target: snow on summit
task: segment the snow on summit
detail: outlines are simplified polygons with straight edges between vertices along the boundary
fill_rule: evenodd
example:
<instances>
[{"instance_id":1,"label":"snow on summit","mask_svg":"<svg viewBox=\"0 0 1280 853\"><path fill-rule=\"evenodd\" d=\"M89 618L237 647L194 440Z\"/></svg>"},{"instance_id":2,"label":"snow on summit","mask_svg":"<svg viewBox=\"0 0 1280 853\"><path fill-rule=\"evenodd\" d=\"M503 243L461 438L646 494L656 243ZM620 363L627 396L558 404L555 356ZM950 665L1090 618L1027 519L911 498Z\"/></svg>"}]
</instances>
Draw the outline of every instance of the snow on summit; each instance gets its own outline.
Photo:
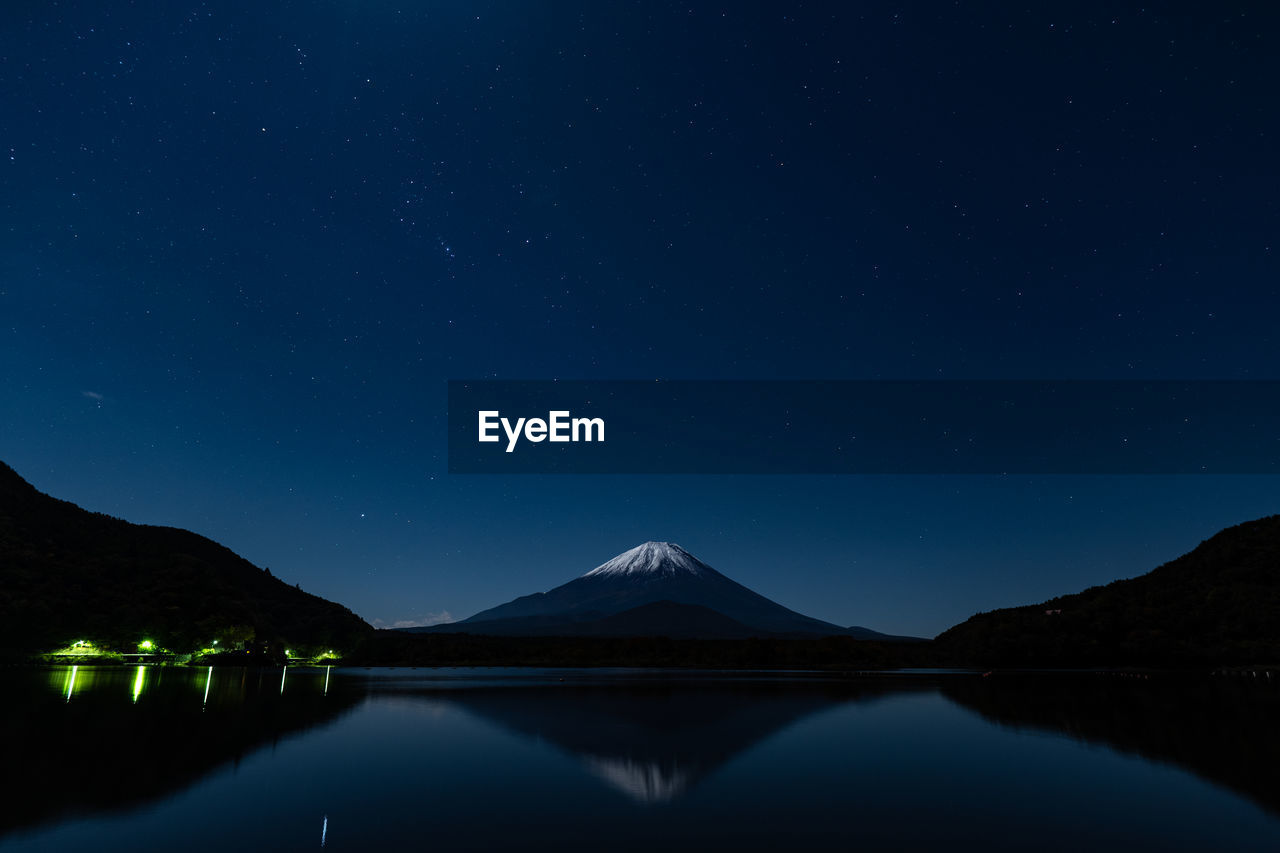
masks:
<instances>
[{"instance_id":1,"label":"snow on summit","mask_svg":"<svg viewBox=\"0 0 1280 853\"><path fill-rule=\"evenodd\" d=\"M701 575L713 572L709 567L674 543L649 541L618 555L587 573L583 577L631 576L650 575L676 575L682 573Z\"/></svg>"}]
</instances>

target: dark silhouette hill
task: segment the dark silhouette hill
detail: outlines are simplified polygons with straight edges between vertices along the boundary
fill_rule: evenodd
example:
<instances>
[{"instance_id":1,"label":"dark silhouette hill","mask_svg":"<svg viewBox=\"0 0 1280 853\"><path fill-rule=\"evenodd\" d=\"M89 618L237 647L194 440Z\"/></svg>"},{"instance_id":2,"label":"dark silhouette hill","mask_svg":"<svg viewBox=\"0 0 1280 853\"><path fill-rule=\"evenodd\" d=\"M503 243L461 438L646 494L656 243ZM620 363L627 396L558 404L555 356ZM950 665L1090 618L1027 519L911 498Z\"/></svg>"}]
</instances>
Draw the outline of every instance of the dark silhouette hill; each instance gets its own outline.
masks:
<instances>
[{"instance_id":1,"label":"dark silhouette hill","mask_svg":"<svg viewBox=\"0 0 1280 853\"><path fill-rule=\"evenodd\" d=\"M346 608L285 583L217 543L186 530L136 524L81 508L39 492L8 466L0 462L0 649L10 652L48 651L82 639L131 651L143 637L177 652L200 648L220 636L254 636L260 641L349 650L373 632L372 628Z\"/></svg>"},{"instance_id":2,"label":"dark silhouette hill","mask_svg":"<svg viewBox=\"0 0 1280 853\"><path fill-rule=\"evenodd\" d=\"M612 559L580 577L547 592L523 596L457 623L408 630L420 632L542 636L664 636L726 638L757 636L824 636L841 635L876 640L915 639L894 637L857 626L846 628L793 611L735 582L673 543L647 542Z\"/></svg>"},{"instance_id":3,"label":"dark silhouette hill","mask_svg":"<svg viewBox=\"0 0 1280 853\"><path fill-rule=\"evenodd\" d=\"M939 651L958 663L1007 666L1079 666L1133 664L1157 666L1209 665L1280 660L1280 514L1226 528L1186 554L1139 577L1117 581L1033 605L980 613L938 636Z\"/></svg>"}]
</instances>

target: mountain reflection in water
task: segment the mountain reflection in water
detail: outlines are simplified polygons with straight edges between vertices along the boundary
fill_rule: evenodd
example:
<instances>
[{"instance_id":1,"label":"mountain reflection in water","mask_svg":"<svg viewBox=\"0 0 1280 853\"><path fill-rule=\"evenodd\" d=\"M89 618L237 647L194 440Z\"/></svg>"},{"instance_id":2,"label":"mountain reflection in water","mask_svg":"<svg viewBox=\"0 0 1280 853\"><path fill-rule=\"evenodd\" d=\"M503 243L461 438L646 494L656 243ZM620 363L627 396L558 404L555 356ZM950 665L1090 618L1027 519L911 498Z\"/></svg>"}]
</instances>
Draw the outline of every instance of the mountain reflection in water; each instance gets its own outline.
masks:
<instances>
[{"instance_id":1,"label":"mountain reflection in water","mask_svg":"<svg viewBox=\"0 0 1280 853\"><path fill-rule=\"evenodd\" d=\"M1273 849L1279 838L1280 682L1189 675L912 673L855 675L670 671L459 669L374 670L69 667L9 671L0 719L10 737L2 780L9 795L0 803L0 849L23 851L178 849L362 849L419 845L423 837L449 849L697 849L730 844L741 852L830 844L868 849L1027 849L1115 849Z\"/></svg>"},{"instance_id":2,"label":"mountain reflection in water","mask_svg":"<svg viewBox=\"0 0 1280 853\"><path fill-rule=\"evenodd\" d=\"M699 683L533 687L518 690L486 689L450 691L443 701L519 734L545 741L580 759L590 773L638 802L656 803L673 800L741 751L815 712L847 702L864 702L907 689L934 689L925 683L854 683L816 680L781 683L740 681L706 685Z\"/></svg>"}]
</instances>

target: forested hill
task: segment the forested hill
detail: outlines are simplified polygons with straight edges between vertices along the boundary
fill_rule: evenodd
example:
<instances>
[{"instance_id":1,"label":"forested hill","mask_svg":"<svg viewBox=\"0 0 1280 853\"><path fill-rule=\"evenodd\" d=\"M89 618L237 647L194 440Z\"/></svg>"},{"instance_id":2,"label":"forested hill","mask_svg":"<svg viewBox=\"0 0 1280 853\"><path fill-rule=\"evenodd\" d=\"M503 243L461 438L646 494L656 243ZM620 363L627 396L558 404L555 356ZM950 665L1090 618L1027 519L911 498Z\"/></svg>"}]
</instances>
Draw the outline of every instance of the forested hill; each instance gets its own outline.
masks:
<instances>
[{"instance_id":1,"label":"forested hill","mask_svg":"<svg viewBox=\"0 0 1280 853\"><path fill-rule=\"evenodd\" d=\"M287 584L217 543L186 530L135 524L78 507L39 492L8 466L0 462L0 651L46 651L80 639L119 649L134 649L143 637L173 651L193 651L222 636L305 646L350 649L369 635L373 629L346 608Z\"/></svg>"},{"instance_id":2,"label":"forested hill","mask_svg":"<svg viewBox=\"0 0 1280 853\"><path fill-rule=\"evenodd\" d=\"M1224 529L1188 553L1141 576L1115 582L1033 605L981 613L939 635L937 644L956 660L981 665L1071 666L1135 664L1169 666L1280 661L1280 514Z\"/></svg>"}]
</instances>

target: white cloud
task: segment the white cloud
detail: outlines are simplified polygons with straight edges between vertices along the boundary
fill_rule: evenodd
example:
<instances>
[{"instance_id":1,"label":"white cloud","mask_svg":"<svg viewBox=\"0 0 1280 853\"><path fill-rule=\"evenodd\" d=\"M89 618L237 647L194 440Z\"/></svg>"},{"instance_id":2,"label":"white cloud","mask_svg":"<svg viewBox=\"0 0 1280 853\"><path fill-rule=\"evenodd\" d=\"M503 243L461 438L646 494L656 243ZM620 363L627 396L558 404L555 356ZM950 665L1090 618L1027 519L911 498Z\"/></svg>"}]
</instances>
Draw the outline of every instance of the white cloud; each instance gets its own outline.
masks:
<instances>
[{"instance_id":1,"label":"white cloud","mask_svg":"<svg viewBox=\"0 0 1280 853\"><path fill-rule=\"evenodd\" d=\"M430 613L415 619L403 619L388 623L381 619L375 619L371 622L375 628L383 629L388 628L396 629L400 628L423 627L454 622L453 616L446 610Z\"/></svg>"}]
</instances>

